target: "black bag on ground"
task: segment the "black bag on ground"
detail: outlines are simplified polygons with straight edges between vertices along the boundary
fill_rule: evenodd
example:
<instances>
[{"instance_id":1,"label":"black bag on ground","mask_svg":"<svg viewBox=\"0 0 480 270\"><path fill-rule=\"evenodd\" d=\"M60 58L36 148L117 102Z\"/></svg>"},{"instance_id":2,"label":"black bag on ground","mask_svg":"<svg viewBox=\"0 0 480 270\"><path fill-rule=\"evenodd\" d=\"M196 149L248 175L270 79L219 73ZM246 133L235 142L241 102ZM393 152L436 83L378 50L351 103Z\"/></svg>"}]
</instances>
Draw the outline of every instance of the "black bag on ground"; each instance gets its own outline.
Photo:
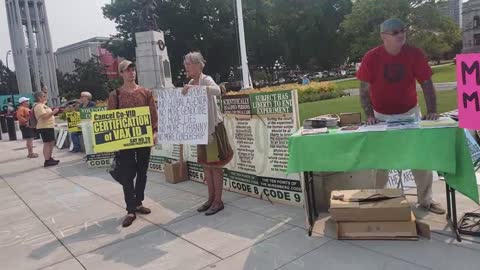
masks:
<instances>
[{"instance_id":1,"label":"black bag on ground","mask_svg":"<svg viewBox=\"0 0 480 270\"><path fill-rule=\"evenodd\" d=\"M111 165L108 171L112 178L120 184L123 185L123 181L121 179L120 169L119 154L121 153L117 152L114 157L112 161Z\"/></svg>"}]
</instances>

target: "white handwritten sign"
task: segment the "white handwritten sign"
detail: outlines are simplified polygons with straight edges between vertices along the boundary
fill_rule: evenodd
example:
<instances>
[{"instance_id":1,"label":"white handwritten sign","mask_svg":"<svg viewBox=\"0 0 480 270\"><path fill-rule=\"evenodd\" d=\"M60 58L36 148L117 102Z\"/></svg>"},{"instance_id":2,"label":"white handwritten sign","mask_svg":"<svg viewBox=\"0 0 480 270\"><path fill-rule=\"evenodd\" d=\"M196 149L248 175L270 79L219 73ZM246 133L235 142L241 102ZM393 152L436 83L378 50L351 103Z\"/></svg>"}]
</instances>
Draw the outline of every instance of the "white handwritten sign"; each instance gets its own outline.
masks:
<instances>
[{"instance_id":1,"label":"white handwritten sign","mask_svg":"<svg viewBox=\"0 0 480 270\"><path fill-rule=\"evenodd\" d=\"M160 90L158 94L158 144L208 144L208 103L206 87L202 86L198 86L190 89L187 95L182 95L182 88Z\"/></svg>"}]
</instances>

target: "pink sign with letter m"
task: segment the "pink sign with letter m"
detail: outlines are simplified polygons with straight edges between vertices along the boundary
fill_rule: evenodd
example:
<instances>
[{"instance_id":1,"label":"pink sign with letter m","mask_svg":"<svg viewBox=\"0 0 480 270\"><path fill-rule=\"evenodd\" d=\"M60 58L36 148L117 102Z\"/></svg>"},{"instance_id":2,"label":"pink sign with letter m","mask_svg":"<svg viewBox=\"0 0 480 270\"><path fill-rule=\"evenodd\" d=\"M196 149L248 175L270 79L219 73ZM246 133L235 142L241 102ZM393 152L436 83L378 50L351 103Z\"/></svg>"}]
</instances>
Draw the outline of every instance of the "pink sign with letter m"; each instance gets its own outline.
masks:
<instances>
[{"instance_id":1,"label":"pink sign with letter m","mask_svg":"<svg viewBox=\"0 0 480 270\"><path fill-rule=\"evenodd\" d=\"M456 56L457 76L458 100L459 126L462 128L480 130L480 53L474 54L460 54Z\"/></svg>"}]
</instances>

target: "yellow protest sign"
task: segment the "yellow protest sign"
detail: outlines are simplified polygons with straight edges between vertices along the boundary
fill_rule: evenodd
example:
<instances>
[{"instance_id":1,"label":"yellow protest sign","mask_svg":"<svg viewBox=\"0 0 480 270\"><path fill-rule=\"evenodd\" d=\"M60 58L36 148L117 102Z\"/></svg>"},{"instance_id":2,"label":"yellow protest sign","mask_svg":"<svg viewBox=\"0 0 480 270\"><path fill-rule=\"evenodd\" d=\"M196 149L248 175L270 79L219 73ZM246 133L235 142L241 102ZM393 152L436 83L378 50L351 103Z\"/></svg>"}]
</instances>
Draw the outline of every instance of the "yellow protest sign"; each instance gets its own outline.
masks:
<instances>
[{"instance_id":1,"label":"yellow protest sign","mask_svg":"<svg viewBox=\"0 0 480 270\"><path fill-rule=\"evenodd\" d=\"M78 112L66 112L66 116L68 129L69 132L76 132L81 131L81 128L79 126L81 122L80 113Z\"/></svg>"},{"instance_id":2,"label":"yellow protest sign","mask_svg":"<svg viewBox=\"0 0 480 270\"><path fill-rule=\"evenodd\" d=\"M153 135L151 119L149 107L138 107L134 108L113 110L92 112L93 126L93 147L95 153L110 152L121 150L138 148L143 147L149 147L153 146Z\"/></svg>"}]
</instances>

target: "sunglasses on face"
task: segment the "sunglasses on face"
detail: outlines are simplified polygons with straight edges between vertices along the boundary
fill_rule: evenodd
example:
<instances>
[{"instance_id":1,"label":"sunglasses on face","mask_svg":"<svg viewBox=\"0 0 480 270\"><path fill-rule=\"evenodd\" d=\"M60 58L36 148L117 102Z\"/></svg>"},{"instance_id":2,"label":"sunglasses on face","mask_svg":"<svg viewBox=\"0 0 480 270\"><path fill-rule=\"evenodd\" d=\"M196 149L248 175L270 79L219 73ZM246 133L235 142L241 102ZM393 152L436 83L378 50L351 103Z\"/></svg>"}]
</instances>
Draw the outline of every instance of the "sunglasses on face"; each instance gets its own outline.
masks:
<instances>
[{"instance_id":1,"label":"sunglasses on face","mask_svg":"<svg viewBox=\"0 0 480 270\"><path fill-rule=\"evenodd\" d=\"M401 30L397 30L390 32L386 32L384 33L390 35L395 36L399 34L402 34L406 32L406 29L399 29Z\"/></svg>"}]
</instances>

